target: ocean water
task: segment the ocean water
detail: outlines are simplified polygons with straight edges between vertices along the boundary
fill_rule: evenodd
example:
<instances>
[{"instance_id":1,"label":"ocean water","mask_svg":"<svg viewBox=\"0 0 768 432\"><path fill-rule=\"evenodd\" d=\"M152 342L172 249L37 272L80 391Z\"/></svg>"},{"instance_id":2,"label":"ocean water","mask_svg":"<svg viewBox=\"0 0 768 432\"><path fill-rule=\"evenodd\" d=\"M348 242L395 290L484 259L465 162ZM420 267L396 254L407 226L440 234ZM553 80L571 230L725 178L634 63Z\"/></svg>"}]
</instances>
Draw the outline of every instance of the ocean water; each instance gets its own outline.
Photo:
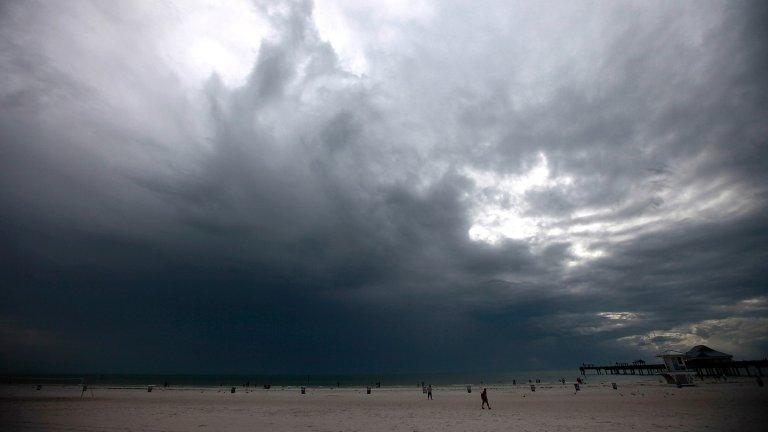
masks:
<instances>
[{"instance_id":1,"label":"ocean water","mask_svg":"<svg viewBox=\"0 0 768 432\"><path fill-rule=\"evenodd\" d=\"M562 377L569 382L575 382L577 377L594 382L659 381L659 375L589 375L581 377L578 368L566 370L506 372L502 373L409 373L387 374L309 374L243 374L233 375L127 374L45 375L16 375L2 377L1 382L7 384L34 384L38 383L68 385L78 384L80 379L90 386L101 387L144 387L152 384L159 387L182 388L244 387L261 388L266 384L276 387L325 387L356 388L370 386L375 387L379 382L382 387L407 387L420 388L422 384L438 387L449 387L511 385L515 383L519 385L526 385L539 379L541 384L557 384Z\"/></svg>"}]
</instances>

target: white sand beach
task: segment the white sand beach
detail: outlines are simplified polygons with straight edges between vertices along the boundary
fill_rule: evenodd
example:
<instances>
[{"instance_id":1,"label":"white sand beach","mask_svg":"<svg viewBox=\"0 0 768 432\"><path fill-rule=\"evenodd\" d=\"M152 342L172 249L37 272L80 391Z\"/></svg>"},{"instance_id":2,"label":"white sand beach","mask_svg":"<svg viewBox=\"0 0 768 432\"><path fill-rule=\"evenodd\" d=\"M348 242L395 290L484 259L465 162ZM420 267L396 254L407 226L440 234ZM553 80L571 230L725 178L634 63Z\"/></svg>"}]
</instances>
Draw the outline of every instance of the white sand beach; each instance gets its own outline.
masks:
<instances>
[{"instance_id":1,"label":"white sand beach","mask_svg":"<svg viewBox=\"0 0 768 432\"><path fill-rule=\"evenodd\" d=\"M367 395L364 389L308 389L304 396L297 388L278 388L247 391L239 387L234 395L226 389L156 389L150 393L143 389L94 389L93 398L88 392L81 400L78 388L45 387L38 391L30 386L0 388L0 417L3 431L327 431L624 431L632 430L645 431L763 431L768 423L768 388L759 388L753 380L727 383L701 383L694 387L680 389L652 382L623 384L615 391L608 382L591 382L575 395L572 385L540 385L533 394L527 386L489 386L488 393L493 410L480 410L480 389L475 387L470 395L462 387L434 388L434 400L428 401L418 388L380 388Z\"/></svg>"}]
</instances>

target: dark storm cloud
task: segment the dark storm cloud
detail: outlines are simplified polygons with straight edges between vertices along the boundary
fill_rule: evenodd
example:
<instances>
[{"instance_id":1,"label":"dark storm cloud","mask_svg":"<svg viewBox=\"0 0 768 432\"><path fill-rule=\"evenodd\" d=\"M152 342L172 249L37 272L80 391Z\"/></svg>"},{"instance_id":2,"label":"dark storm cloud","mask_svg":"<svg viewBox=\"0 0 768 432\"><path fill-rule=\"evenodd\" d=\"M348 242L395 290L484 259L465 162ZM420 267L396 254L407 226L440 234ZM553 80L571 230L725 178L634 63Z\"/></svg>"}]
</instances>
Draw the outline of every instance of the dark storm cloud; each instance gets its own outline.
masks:
<instances>
[{"instance_id":1,"label":"dark storm cloud","mask_svg":"<svg viewBox=\"0 0 768 432\"><path fill-rule=\"evenodd\" d=\"M766 292L766 141L765 31L759 23L767 8L749 3L628 5L543 4L532 9L490 2L482 7L440 2L426 23L403 22L390 42L368 41L368 73L359 77L342 68L337 52L316 30L311 2L255 3L274 33L260 43L255 62L241 85L228 84L215 73L199 88L190 88L167 63L159 43L167 23L128 3L118 11L79 1L66 8L46 3L6 4L2 9L0 143L0 239L2 243L0 327L4 369L159 372L354 371L444 369L496 369L571 367L580 362L646 355L662 345L688 345L703 341L741 356L763 355L768 347Z\"/></svg>"}]
</instances>

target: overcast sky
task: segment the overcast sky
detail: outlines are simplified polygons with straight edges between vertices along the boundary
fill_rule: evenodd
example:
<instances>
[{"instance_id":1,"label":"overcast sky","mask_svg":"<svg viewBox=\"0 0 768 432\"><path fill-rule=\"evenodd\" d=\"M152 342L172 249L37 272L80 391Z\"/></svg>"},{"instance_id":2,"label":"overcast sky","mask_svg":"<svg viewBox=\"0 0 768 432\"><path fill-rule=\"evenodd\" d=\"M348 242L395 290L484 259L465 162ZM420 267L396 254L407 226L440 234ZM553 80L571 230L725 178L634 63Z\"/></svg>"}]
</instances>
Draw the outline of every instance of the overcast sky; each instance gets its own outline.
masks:
<instances>
[{"instance_id":1,"label":"overcast sky","mask_svg":"<svg viewBox=\"0 0 768 432\"><path fill-rule=\"evenodd\" d=\"M662 348L687 349L700 342L744 359L768 356L768 8L764 2L654 2L364 1L360 0L276 1L66 1L3 1L0 10L0 370L12 372L302 373L430 371L506 371L576 367L582 362L649 360Z\"/></svg>"}]
</instances>

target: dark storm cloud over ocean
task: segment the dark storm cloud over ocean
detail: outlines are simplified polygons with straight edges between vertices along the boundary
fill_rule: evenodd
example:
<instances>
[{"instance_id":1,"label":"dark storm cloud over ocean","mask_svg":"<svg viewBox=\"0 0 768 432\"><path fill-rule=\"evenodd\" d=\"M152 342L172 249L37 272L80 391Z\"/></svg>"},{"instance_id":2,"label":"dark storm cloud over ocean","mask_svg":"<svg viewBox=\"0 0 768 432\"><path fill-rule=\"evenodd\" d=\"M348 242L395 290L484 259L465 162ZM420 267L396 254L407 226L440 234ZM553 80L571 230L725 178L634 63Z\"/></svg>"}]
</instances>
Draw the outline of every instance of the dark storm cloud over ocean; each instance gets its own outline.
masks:
<instances>
[{"instance_id":1,"label":"dark storm cloud over ocean","mask_svg":"<svg viewBox=\"0 0 768 432\"><path fill-rule=\"evenodd\" d=\"M183 12L171 4L76 2L4 2L0 7L0 344L3 371L194 373L310 373L545 369L652 356L658 349L706 343L745 359L768 353L768 214L766 210L768 115L768 8L760 2L594 3L420 2L425 16L404 15L384 21L358 7L346 16L365 60L364 68L355 71L317 25L318 7L308 2L249 4L270 31L254 45L252 62L239 82L212 73L194 86L173 65L176 48L158 43Z\"/></svg>"}]
</instances>

